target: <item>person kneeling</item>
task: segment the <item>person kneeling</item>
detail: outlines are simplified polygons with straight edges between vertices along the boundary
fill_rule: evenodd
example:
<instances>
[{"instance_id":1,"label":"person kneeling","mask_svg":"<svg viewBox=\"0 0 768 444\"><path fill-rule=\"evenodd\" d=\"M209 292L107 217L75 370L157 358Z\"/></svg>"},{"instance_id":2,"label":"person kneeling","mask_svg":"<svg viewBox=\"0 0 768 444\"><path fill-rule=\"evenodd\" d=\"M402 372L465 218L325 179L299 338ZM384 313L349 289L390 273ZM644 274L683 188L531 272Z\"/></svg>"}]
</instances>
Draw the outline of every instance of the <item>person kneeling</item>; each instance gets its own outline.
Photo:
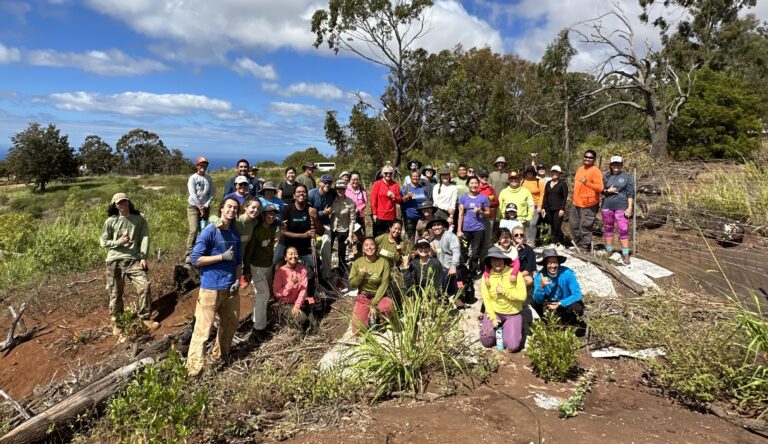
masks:
<instances>
[{"instance_id":1,"label":"person kneeling","mask_svg":"<svg viewBox=\"0 0 768 444\"><path fill-rule=\"evenodd\" d=\"M583 323L579 318L583 315L584 309L581 290L575 274L570 268L560 265L566 261L566 257L558 255L555 249L548 248L543 250L541 260L538 264L544 266L543 270L536 274L534 281L534 308L542 317L545 309L554 310L564 324L577 325L583 327Z\"/></svg>"},{"instance_id":2,"label":"person kneeling","mask_svg":"<svg viewBox=\"0 0 768 444\"><path fill-rule=\"evenodd\" d=\"M389 287L390 273L390 264L388 260L377 255L377 249L376 240L372 237L366 237L363 243L363 256L355 260L350 268L349 281L350 287L358 288L358 294L352 314L352 329L355 334L367 329L370 322L376 322L379 314L387 318L391 317L393 306L392 300L384 294Z\"/></svg>"},{"instance_id":3,"label":"person kneeling","mask_svg":"<svg viewBox=\"0 0 768 444\"><path fill-rule=\"evenodd\" d=\"M442 287L443 279L443 269L441 264L437 259L430 256L431 250L431 245L429 240L421 238L416 241L414 249L416 256L409 262L408 267L403 270L405 285L407 289L413 288L417 292L435 295L442 298L444 294Z\"/></svg>"},{"instance_id":4,"label":"person kneeling","mask_svg":"<svg viewBox=\"0 0 768 444\"><path fill-rule=\"evenodd\" d=\"M283 261L276 267L273 283L273 291L278 302L278 319L301 330L305 330L310 327L315 327L317 323L316 319L306 300L308 285L307 269L305 265L299 262L298 250L294 247L287 247Z\"/></svg>"},{"instance_id":5,"label":"person kneeling","mask_svg":"<svg viewBox=\"0 0 768 444\"><path fill-rule=\"evenodd\" d=\"M512 269L511 265L512 261L498 248L494 246L489 249L484 261L490 271L486 281L490 285L482 285L482 296L486 311L481 322L480 333L480 342L485 347L493 347L497 342L496 330L501 328L504 348L512 352L518 352L522 346L523 317L521 313L526 299L526 287L523 279L511 280Z\"/></svg>"}]
</instances>

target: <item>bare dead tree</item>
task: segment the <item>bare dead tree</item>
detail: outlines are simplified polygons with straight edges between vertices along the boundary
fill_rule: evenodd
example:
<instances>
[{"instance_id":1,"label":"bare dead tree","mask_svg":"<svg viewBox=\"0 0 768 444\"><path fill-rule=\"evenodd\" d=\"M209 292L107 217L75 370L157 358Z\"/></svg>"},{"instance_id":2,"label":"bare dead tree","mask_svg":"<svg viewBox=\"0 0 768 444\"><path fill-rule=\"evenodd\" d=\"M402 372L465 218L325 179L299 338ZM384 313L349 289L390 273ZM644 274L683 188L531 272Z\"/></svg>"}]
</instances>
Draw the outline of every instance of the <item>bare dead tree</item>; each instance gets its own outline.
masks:
<instances>
[{"instance_id":1,"label":"bare dead tree","mask_svg":"<svg viewBox=\"0 0 768 444\"><path fill-rule=\"evenodd\" d=\"M591 44L607 49L609 55L595 67L598 87L584 97L607 94L610 102L581 117L587 119L615 106L625 106L635 109L644 114L652 142L651 156L658 161L666 161L668 157L667 143L669 127L678 116L680 109L687 101L695 80L694 73L698 65L691 66L685 76L687 81L681 82L676 70L666 62L646 39L644 53L640 53L636 48L634 31L632 25L620 7L614 3L614 10L571 29L582 43ZM611 97L612 92L633 92L642 99L639 103L624 94L619 98ZM620 24L614 28L605 25L604 19L617 18ZM667 97L662 89L675 91L671 97Z\"/></svg>"}]
</instances>

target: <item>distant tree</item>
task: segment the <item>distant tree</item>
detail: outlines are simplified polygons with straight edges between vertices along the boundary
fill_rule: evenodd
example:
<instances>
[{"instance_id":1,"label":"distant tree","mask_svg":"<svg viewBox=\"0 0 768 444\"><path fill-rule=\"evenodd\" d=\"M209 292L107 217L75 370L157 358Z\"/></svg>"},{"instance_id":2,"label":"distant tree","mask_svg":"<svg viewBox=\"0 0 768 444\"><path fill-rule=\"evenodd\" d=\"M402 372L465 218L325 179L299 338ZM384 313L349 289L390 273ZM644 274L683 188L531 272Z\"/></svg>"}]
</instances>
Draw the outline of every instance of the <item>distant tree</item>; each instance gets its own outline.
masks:
<instances>
[{"instance_id":1,"label":"distant tree","mask_svg":"<svg viewBox=\"0 0 768 444\"><path fill-rule=\"evenodd\" d=\"M90 173L98 175L107 174L111 172L115 169L118 160L109 144L96 135L88 135L79 149L78 157L81 165L85 166Z\"/></svg>"},{"instance_id":2,"label":"distant tree","mask_svg":"<svg viewBox=\"0 0 768 444\"><path fill-rule=\"evenodd\" d=\"M266 160L266 161L259 162L257 166L260 168L272 168L280 166L274 161L270 160Z\"/></svg>"},{"instance_id":3,"label":"distant tree","mask_svg":"<svg viewBox=\"0 0 768 444\"><path fill-rule=\"evenodd\" d=\"M296 151L286 157L283 162L283 167L292 166L298 169L299 174L303 165L308 162L318 162L327 161L330 159L322 154L314 147L310 147L303 151Z\"/></svg>"},{"instance_id":4,"label":"distant tree","mask_svg":"<svg viewBox=\"0 0 768 444\"><path fill-rule=\"evenodd\" d=\"M53 180L73 178L78 176L78 162L73 150L68 144L68 136L60 134L60 130L50 123L45 129L39 123L30 123L27 129L14 135L11 139L13 144L8 152L6 163L9 170L20 181L34 181L41 192L45 192L46 184Z\"/></svg>"},{"instance_id":5,"label":"distant tree","mask_svg":"<svg viewBox=\"0 0 768 444\"><path fill-rule=\"evenodd\" d=\"M195 170L194 162L189 159L185 158L183 152L175 148L170 150L170 155L164 163L165 165L165 172L169 174L185 174Z\"/></svg>"},{"instance_id":6,"label":"distant tree","mask_svg":"<svg viewBox=\"0 0 768 444\"><path fill-rule=\"evenodd\" d=\"M147 174L164 173L169 172L171 167L168 163L173 155L157 134L146 130L137 128L128 132L119 139L116 146L116 153L123 166L123 172L134 174Z\"/></svg>"},{"instance_id":7,"label":"distant tree","mask_svg":"<svg viewBox=\"0 0 768 444\"><path fill-rule=\"evenodd\" d=\"M741 159L750 157L760 146L759 139L762 129L760 118L764 108L760 95L747 87L744 83L720 73L705 69L700 72L688 102L670 131L670 150L674 157L682 159L691 159L733 158Z\"/></svg>"}]
</instances>

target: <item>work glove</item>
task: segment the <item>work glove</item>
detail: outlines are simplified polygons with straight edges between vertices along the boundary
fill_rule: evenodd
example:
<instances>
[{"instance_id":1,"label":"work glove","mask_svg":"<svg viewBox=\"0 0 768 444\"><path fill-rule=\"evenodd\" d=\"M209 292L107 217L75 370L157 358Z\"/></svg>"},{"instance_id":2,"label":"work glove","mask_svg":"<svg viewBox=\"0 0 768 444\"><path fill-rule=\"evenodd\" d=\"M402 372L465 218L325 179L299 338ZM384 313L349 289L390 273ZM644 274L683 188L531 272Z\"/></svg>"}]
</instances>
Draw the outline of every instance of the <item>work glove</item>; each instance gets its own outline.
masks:
<instances>
[{"instance_id":1,"label":"work glove","mask_svg":"<svg viewBox=\"0 0 768 444\"><path fill-rule=\"evenodd\" d=\"M240 282L236 281L229 287L229 294L233 296L237 294L239 289L239 283Z\"/></svg>"},{"instance_id":2,"label":"work glove","mask_svg":"<svg viewBox=\"0 0 768 444\"><path fill-rule=\"evenodd\" d=\"M222 261L230 261L234 259L234 252L233 247L230 247L227 251L221 254Z\"/></svg>"}]
</instances>

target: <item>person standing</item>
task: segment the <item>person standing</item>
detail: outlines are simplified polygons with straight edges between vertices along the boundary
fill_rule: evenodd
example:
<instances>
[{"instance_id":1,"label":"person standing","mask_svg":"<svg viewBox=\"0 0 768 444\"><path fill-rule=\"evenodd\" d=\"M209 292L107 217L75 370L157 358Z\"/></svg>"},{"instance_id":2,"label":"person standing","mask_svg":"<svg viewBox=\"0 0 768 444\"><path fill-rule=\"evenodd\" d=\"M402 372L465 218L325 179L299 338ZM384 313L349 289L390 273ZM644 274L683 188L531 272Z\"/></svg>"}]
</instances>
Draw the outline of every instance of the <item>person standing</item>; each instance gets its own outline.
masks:
<instances>
[{"instance_id":1,"label":"person standing","mask_svg":"<svg viewBox=\"0 0 768 444\"><path fill-rule=\"evenodd\" d=\"M572 206L569 213L569 222L572 240L577 248L587 251L591 250L593 224L599 205L600 193L604 190L603 176L599 169L595 166L596 154L595 150L587 150L583 157L583 164L575 173Z\"/></svg>"},{"instance_id":2,"label":"person standing","mask_svg":"<svg viewBox=\"0 0 768 444\"><path fill-rule=\"evenodd\" d=\"M458 281L457 271L461 256L461 244L459 239L454 233L449 230L447 221L440 219L434 219L427 224L427 228L432 234L431 247L443 270L443 287L449 296L454 296L458 290L457 279Z\"/></svg>"},{"instance_id":3,"label":"person standing","mask_svg":"<svg viewBox=\"0 0 768 444\"><path fill-rule=\"evenodd\" d=\"M520 175L515 171L509 172L509 186L500 192L500 206L505 209L510 203L514 203L517 208L517 219L522 222L527 232L530 233L531 221L533 217L534 205L534 201L532 195L528 189L521 186L521 182ZM528 239L529 245L534 246L534 240Z\"/></svg>"},{"instance_id":4,"label":"person standing","mask_svg":"<svg viewBox=\"0 0 768 444\"><path fill-rule=\"evenodd\" d=\"M241 208L242 208L245 202L246 198L250 197L254 197L249 192L250 186L251 186L246 176L239 176L235 178L235 191L225 195L223 199L227 199L231 198L237 200Z\"/></svg>"},{"instance_id":5,"label":"person standing","mask_svg":"<svg viewBox=\"0 0 768 444\"><path fill-rule=\"evenodd\" d=\"M507 169L507 162L503 156L499 156L494 163L495 170L490 174L489 179L489 183L494 189L498 191L502 190L507 187L509 173Z\"/></svg>"},{"instance_id":6,"label":"person standing","mask_svg":"<svg viewBox=\"0 0 768 444\"><path fill-rule=\"evenodd\" d=\"M491 211L488 197L478 192L479 182L478 177L470 177L468 181L469 190L468 194L459 199L459 210L457 234L459 238L464 238L467 243L467 247L462 250L462 263L467 264L471 276L475 276L480 270L479 259L482 246L484 232L487 227L485 220L490 217Z\"/></svg>"},{"instance_id":7,"label":"person standing","mask_svg":"<svg viewBox=\"0 0 768 444\"><path fill-rule=\"evenodd\" d=\"M422 171L422 176L426 182L430 185L434 185L438 183L438 181L436 177L435 178L436 171L431 165L427 165Z\"/></svg>"},{"instance_id":8,"label":"person standing","mask_svg":"<svg viewBox=\"0 0 768 444\"><path fill-rule=\"evenodd\" d=\"M490 247L491 247L494 229L495 214L499 205L499 200L497 192L489 183L489 173L484 167L478 171L479 184L478 189L478 193L485 195L490 200L490 216L485 219L486 228L483 237L482 245L479 257L484 257Z\"/></svg>"},{"instance_id":9,"label":"person standing","mask_svg":"<svg viewBox=\"0 0 768 444\"><path fill-rule=\"evenodd\" d=\"M266 181L261 188L259 200L263 206L271 204L277 208L277 223L280 224L280 214L284 206L284 202L280 198L276 196L277 190L274 185L273 181Z\"/></svg>"},{"instance_id":10,"label":"person standing","mask_svg":"<svg viewBox=\"0 0 768 444\"><path fill-rule=\"evenodd\" d=\"M562 172L558 165L554 165L550 170L551 174L551 179L546 183L545 188L541 211L545 219L545 223L549 225L553 243L563 245L564 243L564 236L562 230L562 225L565 214L565 208L567 203L568 189L566 182L559 179Z\"/></svg>"},{"instance_id":11,"label":"person standing","mask_svg":"<svg viewBox=\"0 0 768 444\"><path fill-rule=\"evenodd\" d=\"M537 228L539 224L540 212L542 205L543 197L545 189L545 182L537 178L536 174L536 169L532 165L525 168L524 177L523 185L531 194L534 202L533 210L530 214L530 219L527 228L528 231L526 236L535 246L537 238Z\"/></svg>"},{"instance_id":12,"label":"person standing","mask_svg":"<svg viewBox=\"0 0 768 444\"><path fill-rule=\"evenodd\" d=\"M614 232L614 227L618 228L620 241L622 249L621 256L623 263L627 265L630 263L629 232L630 219L634 208L635 188L632 176L622 171L623 161L622 156L613 156L610 160L610 171L604 178L604 199L601 211L606 253L610 256L613 250Z\"/></svg>"},{"instance_id":13,"label":"person standing","mask_svg":"<svg viewBox=\"0 0 768 444\"><path fill-rule=\"evenodd\" d=\"M152 331L159 327L158 323L150 320L151 310L151 291L148 276L147 258L149 253L149 238L147 222L138 210L137 211L125 193L117 193L113 196L107 212L108 217L103 226L100 238L100 245L108 249L106 260L106 279L110 313L113 324L113 334L117 336L122 333L116 322L119 316L123 313L124 307L123 295L126 278L131 282L137 293L137 317Z\"/></svg>"},{"instance_id":14,"label":"person standing","mask_svg":"<svg viewBox=\"0 0 768 444\"><path fill-rule=\"evenodd\" d=\"M186 264L190 264L190 258L191 252L198 234L208 221L210 211L210 206L215 195L215 188L213 180L210 176L206 174L209 163L206 157L201 156L196 159L196 172L189 177L187 184L188 195L189 193L187 210L188 226L188 235L186 245L186 250L184 260Z\"/></svg>"},{"instance_id":15,"label":"person standing","mask_svg":"<svg viewBox=\"0 0 768 444\"><path fill-rule=\"evenodd\" d=\"M410 182L404 186L400 192L402 203L401 208L406 224L406 237L413 240L416 230L416 225L420 217L418 209L425 201L430 200L430 191L427 187L428 183L423 183L417 170L410 173Z\"/></svg>"},{"instance_id":16,"label":"person standing","mask_svg":"<svg viewBox=\"0 0 768 444\"><path fill-rule=\"evenodd\" d=\"M239 205L236 199L224 199L220 205L218 222L209 225L203 230L198 238L192 253L192 264L200 268L201 282L195 312L195 324L188 354L186 367L189 375L196 376L201 372L205 361L204 357L205 347L214 319L218 314L219 320L216 342L211 351L213 361L219 361L228 356L238 321L236 315L239 310L239 279L242 272L242 262L240 236L235 226Z\"/></svg>"},{"instance_id":17,"label":"person standing","mask_svg":"<svg viewBox=\"0 0 768 444\"><path fill-rule=\"evenodd\" d=\"M361 181L361 177L360 173L356 171L352 171L350 174L350 181L345 192L346 196L354 202L357 210L356 221L364 230L365 226L365 212L368 201L368 197Z\"/></svg>"},{"instance_id":18,"label":"person standing","mask_svg":"<svg viewBox=\"0 0 768 444\"><path fill-rule=\"evenodd\" d=\"M539 164L536 168L537 174L537 178L544 181L545 183L551 180L551 176L547 176L546 173L546 166L543 164Z\"/></svg>"},{"instance_id":19,"label":"person standing","mask_svg":"<svg viewBox=\"0 0 768 444\"><path fill-rule=\"evenodd\" d=\"M313 162L308 162L303 165L303 173L296 178L296 182L305 186L308 192L316 187L315 178L314 180L313 174L316 167Z\"/></svg>"},{"instance_id":20,"label":"person standing","mask_svg":"<svg viewBox=\"0 0 768 444\"><path fill-rule=\"evenodd\" d=\"M259 184L256 178L249 177L249 162L245 159L239 159L236 166L237 175L227 181L224 191L224 196L225 196L236 191L236 179L241 176L245 177L249 185L248 187L247 194L255 197L259 190Z\"/></svg>"},{"instance_id":21,"label":"person standing","mask_svg":"<svg viewBox=\"0 0 768 444\"><path fill-rule=\"evenodd\" d=\"M318 276L322 277L325 282L330 284L332 279L331 273L332 271L331 263L332 259L332 233L331 226L332 206L337 196L337 192L333 187L333 178L329 175L323 175L317 188L310 190L308 196L308 204L318 212L320 222L324 227L324 233L321 238L320 257L320 272Z\"/></svg>"},{"instance_id":22,"label":"person standing","mask_svg":"<svg viewBox=\"0 0 768 444\"><path fill-rule=\"evenodd\" d=\"M457 199L464 195L468 193L468 188L466 184L468 177L468 170L465 164L459 164L457 168L457 177L453 179L453 181L457 188Z\"/></svg>"},{"instance_id":23,"label":"person standing","mask_svg":"<svg viewBox=\"0 0 768 444\"><path fill-rule=\"evenodd\" d=\"M338 267L342 278L346 278L347 272L346 253L348 244L351 247L353 243L353 225L355 224L357 211L354 202L346 196L347 184L344 180L340 180L336 182L336 197L331 206L331 247L335 242L337 246ZM330 263L326 266L330 269Z\"/></svg>"},{"instance_id":24,"label":"person standing","mask_svg":"<svg viewBox=\"0 0 768 444\"><path fill-rule=\"evenodd\" d=\"M267 204L262 207L261 214L261 223L256 226L250 241L246 244L243 262L246 280L252 283L254 288L254 297L252 313L253 329L251 340L253 344L263 342L267 337L266 331L267 323L267 309L270 296L270 290L272 282L272 266L276 237L276 229L278 209L274 204Z\"/></svg>"},{"instance_id":25,"label":"person standing","mask_svg":"<svg viewBox=\"0 0 768 444\"><path fill-rule=\"evenodd\" d=\"M287 205L292 204L294 200L294 191L297 185L296 178L296 168L290 166L285 169L285 179L279 183L277 196Z\"/></svg>"},{"instance_id":26,"label":"person standing","mask_svg":"<svg viewBox=\"0 0 768 444\"><path fill-rule=\"evenodd\" d=\"M437 208L435 216L449 221L449 225L453 226L455 213L458 202L458 191L456 186L451 181L451 173L448 168L444 168L439 173L439 182L432 190L432 195L434 204Z\"/></svg>"},{"instance_id":27,"label":"person standing","mask_svg":"<svg viewBox=\"0 0 768 444\"><path fill-rule=\"evenodd\" d=\"M382 178L378 180L373 184L370 195L371 208L371 212L373 220L373 236L377 237L381 234L387 232L390 225L397 217L396 205L402 203L402 198L398 184L394 179L394 169L391 165L387 165L382 168Z\"/></svg>"},{"instance_id":28,"label":"person standing","mask_svg":"<svg viewBox=\"0 0 768 444\"><path fill-rule=\"evenodd\" d=\"M302 184L298 184L295 190L295 200L293 205L286 206L282 215L282 232L284 248L282 254L290 247L296 248L300 260L307 267L308 287L307 298L314 298L316 289L314 276L318 271L312 256L312 242L315 242L318 234L323 235L325 232L324 227L319 218L317 210L309 205L307 199L307 188Z\"/></svg>"}]
</instances>

